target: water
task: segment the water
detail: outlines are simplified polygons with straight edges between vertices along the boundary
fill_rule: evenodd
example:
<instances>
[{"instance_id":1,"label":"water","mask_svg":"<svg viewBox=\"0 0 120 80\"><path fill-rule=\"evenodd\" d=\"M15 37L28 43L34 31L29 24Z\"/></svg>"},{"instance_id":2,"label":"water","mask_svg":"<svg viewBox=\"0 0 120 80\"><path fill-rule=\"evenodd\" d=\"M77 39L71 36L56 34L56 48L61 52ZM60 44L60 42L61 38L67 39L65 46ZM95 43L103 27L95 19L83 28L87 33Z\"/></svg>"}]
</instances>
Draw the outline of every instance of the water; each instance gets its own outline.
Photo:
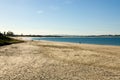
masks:
<instances>
[{"instance_id":1,"label":"water","mask_svg":"<svg viewBox=\"0 0 120 80\"><path fill-rule=\"evenodd\" d=\"M97 37L95 38L96 37L92 38L83 37L85 38L81 37L69 37L71 38L64 37L60 38L62 37L33 37L30 39L35 40L44 40L53 41L62 42L66 42L79 43L91 44L95 44L106 45L113 45L120 46L120 37L116 38L118 37L114 38L116 37L112 38L98 38Z\"/></svg>"}]
</instances>

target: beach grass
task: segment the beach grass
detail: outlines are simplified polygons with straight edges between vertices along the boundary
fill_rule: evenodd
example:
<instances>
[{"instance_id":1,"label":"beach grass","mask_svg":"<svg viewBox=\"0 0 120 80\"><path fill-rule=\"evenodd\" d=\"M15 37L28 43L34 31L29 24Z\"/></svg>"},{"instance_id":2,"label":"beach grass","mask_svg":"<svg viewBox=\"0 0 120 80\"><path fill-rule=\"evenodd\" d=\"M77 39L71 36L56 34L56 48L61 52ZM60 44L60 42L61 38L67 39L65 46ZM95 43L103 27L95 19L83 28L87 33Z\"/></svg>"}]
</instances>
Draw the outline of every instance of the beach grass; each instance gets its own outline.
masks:
<instances>
[{"instance_id":1,"label":"beach grass","mask_svg":"<svg viewBox=\"0 0 120 80\"><path fill-rule=\"evenodd\" d=\"M0 36L0 46L7 45L15 43L19 43L24 41L15 39L5 36Z\"/></svg>"}]
</instances>

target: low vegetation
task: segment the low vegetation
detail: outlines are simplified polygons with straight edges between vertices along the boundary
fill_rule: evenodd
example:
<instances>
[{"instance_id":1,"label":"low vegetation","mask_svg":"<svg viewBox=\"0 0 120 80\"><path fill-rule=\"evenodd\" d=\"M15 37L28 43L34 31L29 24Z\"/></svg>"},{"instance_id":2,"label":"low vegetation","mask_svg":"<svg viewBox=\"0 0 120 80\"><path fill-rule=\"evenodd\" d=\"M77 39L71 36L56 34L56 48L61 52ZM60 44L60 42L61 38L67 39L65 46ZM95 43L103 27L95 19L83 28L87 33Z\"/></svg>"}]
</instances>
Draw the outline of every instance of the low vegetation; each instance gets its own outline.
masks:
<instances>
[{"instance_id":1,"label":"low vegetation","mask_svg":"<svg viewBox=\"0 0 120 80\"><path fill-rule=\"evenodd\" d=\"M19 43L24 41L17 40L12 38L10 38L1 34L0 35L0 46L7 45L15 43Z\"/></svg>"}]
</instances>

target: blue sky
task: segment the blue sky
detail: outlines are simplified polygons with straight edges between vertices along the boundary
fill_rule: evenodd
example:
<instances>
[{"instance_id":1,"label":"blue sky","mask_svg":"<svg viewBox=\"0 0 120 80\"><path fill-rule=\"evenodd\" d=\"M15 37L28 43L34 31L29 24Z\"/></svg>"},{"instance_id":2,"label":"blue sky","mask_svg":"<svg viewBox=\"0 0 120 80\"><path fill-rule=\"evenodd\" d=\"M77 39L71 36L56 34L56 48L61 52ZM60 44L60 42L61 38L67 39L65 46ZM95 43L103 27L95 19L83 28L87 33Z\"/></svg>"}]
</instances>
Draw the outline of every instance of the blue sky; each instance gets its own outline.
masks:
<instances>
[{"instance_id":1,"label":"blue sky","mask_svg":"<svg viewBox=\"0 0 120 80\"><path fill-rule=\"evenodd\" d=\"M0 31L8 31L8 30L12 31L17 34L22 34L20 33L27 34L58 34L77 35L93 35L112 34L120 34L120 0L0 0Z\"/></svg>"}]
</instances>

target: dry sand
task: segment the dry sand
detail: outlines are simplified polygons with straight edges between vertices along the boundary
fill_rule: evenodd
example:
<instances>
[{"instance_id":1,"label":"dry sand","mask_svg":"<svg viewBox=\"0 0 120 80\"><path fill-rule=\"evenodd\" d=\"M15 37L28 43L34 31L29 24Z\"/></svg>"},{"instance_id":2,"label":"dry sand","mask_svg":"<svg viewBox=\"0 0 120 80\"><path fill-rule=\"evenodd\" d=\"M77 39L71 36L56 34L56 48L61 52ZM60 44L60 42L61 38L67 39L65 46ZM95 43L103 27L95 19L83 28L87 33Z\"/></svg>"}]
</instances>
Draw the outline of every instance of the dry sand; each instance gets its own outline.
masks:
<instances>
[{"instance_id":1,"label":"dry sand","mask_svg":"<svg viewBox=\"0 0 120 80\"><path fill-rule=\"evenodd\" d=\"M120 46L108 46L98 45L78 44L57 42L39 41L27 41L23 43L9 45L0 47L0 80L120 80Z\"/></svg>"}]
</instances>

